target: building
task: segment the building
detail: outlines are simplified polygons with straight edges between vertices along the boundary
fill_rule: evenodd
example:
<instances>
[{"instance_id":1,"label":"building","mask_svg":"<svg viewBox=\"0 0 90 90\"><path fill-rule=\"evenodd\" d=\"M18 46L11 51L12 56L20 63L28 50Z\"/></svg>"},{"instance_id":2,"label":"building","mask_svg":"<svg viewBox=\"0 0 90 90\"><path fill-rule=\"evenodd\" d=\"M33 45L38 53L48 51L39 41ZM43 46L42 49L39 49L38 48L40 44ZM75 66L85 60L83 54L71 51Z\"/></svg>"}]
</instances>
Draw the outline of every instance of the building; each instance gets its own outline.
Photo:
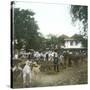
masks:
<instances>
[{"instance_id":1,"label":"building","mask_svg":"<svg viewBox=\"0 0 90 90\"><path fill-rule=\"evenodd\" d=\"M64 48L83 48L82 45L81 41L75 39L69 38L67 39L63 39L65 40L64 44Z\"/></svg>"},{"instance_id":2,"label":"building","mask_svg":"<svg viewBox=\"0 0 90 90\"><path fill-rule=\"evenodd\" d=\"M80 52L84 51L87 52L87 47L83 47L82 42L80 38L78 38L80 39L76 38L81 36L76 34L71 37L64 38L64 44L65 45L61 46L61 51L74 51L72 52L76 51Z\"/></svg>"}]
</instances>

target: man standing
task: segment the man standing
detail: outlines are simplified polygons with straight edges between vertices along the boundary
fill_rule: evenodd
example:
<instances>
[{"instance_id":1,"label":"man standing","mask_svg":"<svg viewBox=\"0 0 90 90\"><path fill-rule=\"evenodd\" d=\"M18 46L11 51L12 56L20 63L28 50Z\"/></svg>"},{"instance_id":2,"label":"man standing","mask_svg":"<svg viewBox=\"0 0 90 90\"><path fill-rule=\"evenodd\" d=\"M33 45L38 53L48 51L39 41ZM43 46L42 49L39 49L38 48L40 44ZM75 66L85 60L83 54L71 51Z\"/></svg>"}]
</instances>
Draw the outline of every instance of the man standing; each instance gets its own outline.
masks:
<instances>
[{"instance_id":1,"label":"man standing","mask_svg":"<svg viewBox=\"0 0 90 90\"><path fill-rule=\"evenodd\" d=\"M54 52L54 63L53 61L54 65L54 71L55 71L59 72L59 68L58 61L58 54L56 50Z\"/></svg>"},{"instance_id":2,"label":"man standing","mask_svg":"<svg viewBox=\"0 0 90 90\"><path fill-rule=\"evenodd\" d=\"M48 52L46 52L46 60L47 62L49 57Z\"/></svg>"}]
</instances>

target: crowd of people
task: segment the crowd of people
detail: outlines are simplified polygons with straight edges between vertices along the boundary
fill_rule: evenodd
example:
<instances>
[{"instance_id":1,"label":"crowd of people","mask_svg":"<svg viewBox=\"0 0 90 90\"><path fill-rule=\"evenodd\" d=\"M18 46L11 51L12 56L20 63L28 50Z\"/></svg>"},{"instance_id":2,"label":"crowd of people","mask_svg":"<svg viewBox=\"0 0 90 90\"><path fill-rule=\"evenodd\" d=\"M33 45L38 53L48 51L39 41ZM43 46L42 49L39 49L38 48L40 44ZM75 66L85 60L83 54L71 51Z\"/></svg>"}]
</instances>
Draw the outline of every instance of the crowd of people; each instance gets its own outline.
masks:
<instances>
[{"instance_id":1,"label":"crowd of people","mask_svg":"<svg viewBox=\"0 0 90 90\"><path fill-rule=\"evenodd\" d=\"M37 63L40 62L52 62L54 67L54 71L55 71L59 72L59 68L60 64L67 64L65 63L71 64L72 63L71 59L75 60L75 63L76 61L81 58L82 59L87 56L87 52L83 50L84 51L72 51L66 50L68 51L61 51L63 52L56 50L52 50L40 51L36 51L34 50L30 52L25 53L27 52L21 53L23 52L20 53L19 58L27 60L28 59L30 61L34 61L32 62L36 61ZM68 62L67 60L68 57ZM76 60L74 59L78 59Z\"/></svg>"},{"instance_id":2,"label":"crowd of people","mask_svg":"<svg viewBox=\"0 0 90 90\"><path fill-rule=\"evenodd\" d=\"M58 72L60 71L61 64L62 65L66 66L67 64L71 66L72 60L76 63L81 59L82 60L87 57L87 51L77 51L79 52L75 51L68 51L70 50L59 52L61 51L55 50L51 51L53 50L42 51L38 52L40 51L34 51L34 50L31 52L26 52L28 53L24 52L26 53L20 53L20 55L16 57L17 61L19 58L24 60L25 61L24 65L25 65L22 69L21 64L21 63L14 66L12 69L13 73L15 70L19 70L21 71L23 76L22 75L23 79L23 85L24 85L26 84L28 80L27 81L27 76L29 76L29 83L31 83L32 78L32 74L34 75L34 79L36 80L38 75L38 72L39 74L41 70L44 66L43 72L44 70L44 69L52 67L53 69L53 71ZM51 63L53 65L50 65ZM42 62L43 64L40 63ZM45 63L46 61L46 65ZM49 63L50 61L50 64Z\"/></svg>"}]
</instances>

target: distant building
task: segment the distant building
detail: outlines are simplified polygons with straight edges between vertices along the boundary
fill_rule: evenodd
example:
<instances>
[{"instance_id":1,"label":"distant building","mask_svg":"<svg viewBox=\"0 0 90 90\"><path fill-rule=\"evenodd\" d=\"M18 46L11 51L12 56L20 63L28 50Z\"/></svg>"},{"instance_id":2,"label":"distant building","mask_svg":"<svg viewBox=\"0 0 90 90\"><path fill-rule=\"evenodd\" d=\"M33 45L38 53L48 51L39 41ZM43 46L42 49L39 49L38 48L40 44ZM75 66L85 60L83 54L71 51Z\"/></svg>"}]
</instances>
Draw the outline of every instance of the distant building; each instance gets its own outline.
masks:
<instances>
[{"instance_id":1,"label":"distant building","mask_svg":"<svg viewBox=\"0 0 90 90\"><path fill-rule=\"evenodd\" d=\"M70 50L81 50L82 48L82 50L87 48L85 47L83 47L82 40L83 39L82 35L78 34L74 34L73 36L69 37L64 35L64 45L60 47L63 49Z\"/></svg>"},{"instance_id":2,"label":"distant building","mask_svg":"<svg viewBox=\"0 0 90 90\"><path fill-rule=\"evenodd\" d=\"M82 45L81 41L75 39L69 38L67 39L63 39L65 40L64 44L64 48L83 48Z\"/></svg>"}]
</instances>

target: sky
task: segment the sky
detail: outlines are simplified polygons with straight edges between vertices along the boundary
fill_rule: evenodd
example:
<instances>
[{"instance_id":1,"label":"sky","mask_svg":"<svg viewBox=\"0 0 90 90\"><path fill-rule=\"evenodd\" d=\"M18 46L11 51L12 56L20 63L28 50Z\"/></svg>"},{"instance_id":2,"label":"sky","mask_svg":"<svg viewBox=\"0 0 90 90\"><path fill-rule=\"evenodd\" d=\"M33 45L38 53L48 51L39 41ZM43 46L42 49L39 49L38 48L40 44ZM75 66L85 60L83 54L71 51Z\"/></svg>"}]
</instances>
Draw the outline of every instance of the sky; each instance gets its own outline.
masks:
<instances>
[{"instance_id":1,"label":"sky","mask_svg":"<svg viewBox=\"0 0 90 90\"><path fill-rule=\"evenodd\" d=\"M76 25L76 26L72 24L70 13L70 5L64 4L52 4L48 3L50 4L41 3L25 2L16 2L15 7L17 8L26 9L30 9L35 12L35 16L34 16L36 21L37 21L38 26L39 24L39 33L40 31L43 35L44 36L46 37L49 33L50 34L54 35L59 36L63 34L70 36L71 36L77 33L77 35L80 31L78 27L78 25Z\"/></svg>"}]
</instances>

